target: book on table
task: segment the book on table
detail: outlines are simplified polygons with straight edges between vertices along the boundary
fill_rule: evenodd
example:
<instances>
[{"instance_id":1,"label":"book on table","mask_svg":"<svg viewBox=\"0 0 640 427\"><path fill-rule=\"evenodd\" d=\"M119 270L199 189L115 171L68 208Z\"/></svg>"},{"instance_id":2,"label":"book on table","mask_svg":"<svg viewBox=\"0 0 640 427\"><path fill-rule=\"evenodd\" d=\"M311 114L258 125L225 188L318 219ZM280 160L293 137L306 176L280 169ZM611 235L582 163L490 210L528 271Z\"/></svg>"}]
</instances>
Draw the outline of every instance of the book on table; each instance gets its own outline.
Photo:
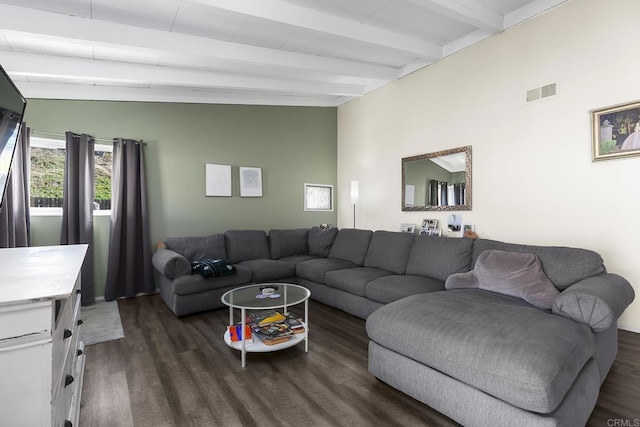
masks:
<instances>
[{"instance_id":1,"label":"book on table","mask_svg":"<svg viewBox=\"0 0 640 427\"><path fill-rule=\"evenodd\" d=\"M249 325L254 336L261 340L266 345L272 345L288 341L293 334L304 332L304 326L301 321L289 313L283 314L274 310L264 310L249 313L246 320L247 325Z\"/></svg>"}]
</instances>

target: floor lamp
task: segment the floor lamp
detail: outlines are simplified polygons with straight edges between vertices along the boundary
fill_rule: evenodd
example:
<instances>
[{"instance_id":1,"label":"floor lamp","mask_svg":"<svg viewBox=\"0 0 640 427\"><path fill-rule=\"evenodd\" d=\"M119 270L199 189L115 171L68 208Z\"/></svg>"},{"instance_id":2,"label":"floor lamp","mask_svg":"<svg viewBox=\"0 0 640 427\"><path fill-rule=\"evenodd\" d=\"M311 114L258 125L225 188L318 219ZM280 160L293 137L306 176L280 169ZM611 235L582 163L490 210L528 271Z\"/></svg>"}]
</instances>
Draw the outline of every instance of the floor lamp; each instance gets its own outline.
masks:
<instances>
[{"instance_id":1,"label":"floor lamp","mask_svg":"<svg viewBox=\"0 0 640 427\"><path fill-rule=\"evenodd\" d=\"M357 181L351 181L351 202L353 205L353 216L354 214L353 226L354 230L356 227L356 204L358 203L359 195L359 182Z\"/></svg>"}]
</instances>

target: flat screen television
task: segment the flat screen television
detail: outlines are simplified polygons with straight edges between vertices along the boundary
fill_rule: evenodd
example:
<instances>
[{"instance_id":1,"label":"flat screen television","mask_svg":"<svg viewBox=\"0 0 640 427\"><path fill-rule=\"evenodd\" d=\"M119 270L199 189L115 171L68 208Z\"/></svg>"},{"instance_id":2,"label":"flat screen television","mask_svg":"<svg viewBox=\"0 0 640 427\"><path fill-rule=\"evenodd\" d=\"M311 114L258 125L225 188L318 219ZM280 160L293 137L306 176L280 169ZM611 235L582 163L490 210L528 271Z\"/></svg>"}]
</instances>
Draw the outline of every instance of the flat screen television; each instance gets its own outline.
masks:
<instances>
[{"instance_id":1,"label":"flat screen television","mask_svg":"<svg viewBox=\"0 0 640 427\"><path fill-rule=\"evenodd\" d=\"M0 211L5 205L5 195L10 171L18 137L26 105L26 101L0 64Z\"/></svg>"}]
</instances>

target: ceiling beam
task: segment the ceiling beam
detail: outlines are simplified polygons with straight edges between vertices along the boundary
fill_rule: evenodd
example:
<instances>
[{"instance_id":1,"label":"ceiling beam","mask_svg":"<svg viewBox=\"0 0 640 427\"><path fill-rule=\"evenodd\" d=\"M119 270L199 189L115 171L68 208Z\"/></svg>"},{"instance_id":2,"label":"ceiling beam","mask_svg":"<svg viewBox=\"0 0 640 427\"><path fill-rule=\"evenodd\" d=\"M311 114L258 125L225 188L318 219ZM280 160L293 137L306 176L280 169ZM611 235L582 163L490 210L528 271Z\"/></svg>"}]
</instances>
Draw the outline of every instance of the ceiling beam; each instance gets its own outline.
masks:
<instances>
[{"instance_id":1,"label":"ceiling beam","mask_svg":"<svg viewBox=\"0 0 640 427\"><path fill-rule=\"evenodd\" d=\"M499 33L505 29L503 16L488 9L473 0L408 0L418 5L440 13L453 19L492 33Z\"/></svg>"},{"instance_id":2,"label":"ceiling beam","mask_svg":"<svg viewBox=\"0 0 640 427\"><path fill-rule=\"evenodd\" d=\"M320 96L296 96L260 93L246 93L218 91L200 91L177 87L169 88L158 87L142 88L121 87L109 85L95 85L63 84L33 82L18 80L15 84L26 98L113 101L142 102L192 103L207 104L274 105L336 107L336 97Z\"/></svg>"},{"instance_id":3,"label":"ceiling beam","mask_svg":"<svg viewBox=\"0 0 640 427\"><path fill-rule=\"evenodd\" d=\"M0 51L0 61L9 75L45 78L110 82L137 83L168 86L214 88L239 89L274 92L290 92L302 94L314 94L340 96L364 96L364 88L360 85L330 84L257 77L223 73L119 62L72 58L35 54Z\"/></svg>"},{"instance_id":4,"label":"ceiling beam","mask_svg":"<svg viewBox=\"0 0 640 427\"><path fill-rule=\"evenodd\" d=\"M39 35L90 45L113 47L132 47L157 52L167 53L175 51L194 56L212 58L305 70L321 71L337 75L386 80L397 80L398 71L390 67L340 59L317 56L223 41L202 37L163 31L85 18L47 12L2 4L0 8L0 29Z\"/></svg>"},{"instance_id":5,"label":"ceiling beam","mask_svg":"<svg viewBox=\"0 0 640 427\"><path fill-rule=\"evenodd\" d=\"M188 2L280 23L314 31L376 45L417 55L425 59L436 60L442 58L442 48L434 43L400 34L394 32L314 10L279 0L185 0Z\"/></svg>"},{"instance_id":6,"label":"ceiling beam","mask_svg":"<svg viewBox=\"0 0 640 427\"><path fill-rule=\"evenodd\" d=\"M505 15L505 29L525 21L545 12L566 2L566 0L537 0L530 2L518 9Z\"/></svg>"}]
</instances>

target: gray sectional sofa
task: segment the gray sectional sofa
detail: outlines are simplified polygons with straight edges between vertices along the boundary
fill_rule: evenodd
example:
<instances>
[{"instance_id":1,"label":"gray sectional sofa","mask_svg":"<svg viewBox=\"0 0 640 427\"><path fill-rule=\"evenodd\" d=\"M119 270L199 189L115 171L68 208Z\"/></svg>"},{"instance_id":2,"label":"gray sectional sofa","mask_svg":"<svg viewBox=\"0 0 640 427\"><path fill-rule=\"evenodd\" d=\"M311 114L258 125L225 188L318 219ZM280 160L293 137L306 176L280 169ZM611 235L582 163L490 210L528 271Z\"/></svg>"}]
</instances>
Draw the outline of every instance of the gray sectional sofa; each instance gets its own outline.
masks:
<instances>
[{"instance_id":1,"label":"gray sectional sofa","mask_svg":"<svg viewBox=\"0 0 640 427\"><path fill-rule=\"evenodd\" d=\"M467 426L522 425L559 426L584 425L595 405L599 389L617 354L617 319L634 298L633 289L623 277L607 273L599 254L584 249L519 245L487 240L457 239L382 231L313 228L305 229L260 231L235 230L206 237L167 238L152 260L159 273L161 297L177 316L222 306L220 296L229 289L252 282L294 282L311 289L311 298L365 319L369 339L369 371L379 379ZM523 264L495 274L495 289L472 276L484 269L487 250L498 257L502 254L523 254ZM237 274L209 279L191 274L191 262L205 258L227 258L237 266ZM462 283L472 283L471 288L458 288L455 278L463 278ZM520 279L535 282L533 288L527 283L511 286ZM526 301L543 301L542 306L535 306Z\"/></svg>"}]
</instances>

